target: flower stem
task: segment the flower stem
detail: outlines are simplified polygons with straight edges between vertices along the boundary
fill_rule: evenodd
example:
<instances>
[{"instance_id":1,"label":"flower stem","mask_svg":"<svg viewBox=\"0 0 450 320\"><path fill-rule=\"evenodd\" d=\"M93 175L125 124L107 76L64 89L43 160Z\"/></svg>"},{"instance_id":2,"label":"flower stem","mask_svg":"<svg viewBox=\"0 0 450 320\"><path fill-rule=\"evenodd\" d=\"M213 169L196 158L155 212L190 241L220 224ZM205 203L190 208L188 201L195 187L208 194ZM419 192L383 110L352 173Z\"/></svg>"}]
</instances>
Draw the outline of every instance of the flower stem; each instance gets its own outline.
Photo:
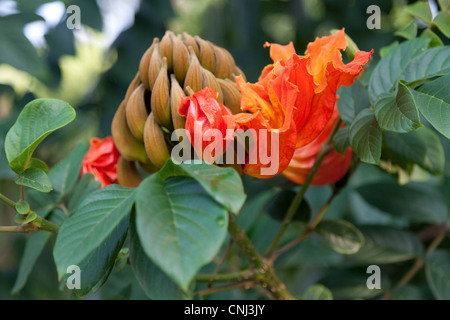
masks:
<instances>
[{"instance_id":1,"label":"flower stem","mask_svg":"<svg viewBox=\"0 0 450 320\"><path fill-rule=\"evenodd\" d=\"M1 201L12 208L15 209L16 203L8 198L2 194L0 192L0 201Z\"/></svg>"},{"instance_id":2,"label":"flower stem","mask_svg":"<svg viewBox=\"0 0 450 320\"><path fill-rule=\"evenodd\" d=\"M252 264L254 268L254 280L264 288L273 298L281 300L293 300L293 297L286 288L286 287L275 274L272 263L259 254L246 234L237 223L233 215L229 212L229 224L228 229L231 236L237 245Z\"/></svg>"},{"instance_id":3,"label":"flower stem","mask_svg":"<svg viewBox=\"0 0 450 320\"><path fill-rule=\"evenodd\" d=\"M250 270L244 270L232 273L220 274L198 274L196 277L196 281L199 282L223 282L242 281L247 280L255 278L254 277L255 272Z\"/></svg>"},{"instance_id":4,"label":"flower stem","mask_svg":"<svg viewBox=\"0 0 450 320\"><path fill-rule=\"evenodd\" d=\"M343 120L339 119L336 124L330 136L325 144L321 148L318 154L314 164L307 176L299 191L294 198L286 214L278 231L268 249L266 253L266 257L271 257L276 250L283 236L294 216L301 203L308 188L319 168L324 158L333 150L332 143L333 138L340 126L342 121Z\"/></svg>"}]
</instances>

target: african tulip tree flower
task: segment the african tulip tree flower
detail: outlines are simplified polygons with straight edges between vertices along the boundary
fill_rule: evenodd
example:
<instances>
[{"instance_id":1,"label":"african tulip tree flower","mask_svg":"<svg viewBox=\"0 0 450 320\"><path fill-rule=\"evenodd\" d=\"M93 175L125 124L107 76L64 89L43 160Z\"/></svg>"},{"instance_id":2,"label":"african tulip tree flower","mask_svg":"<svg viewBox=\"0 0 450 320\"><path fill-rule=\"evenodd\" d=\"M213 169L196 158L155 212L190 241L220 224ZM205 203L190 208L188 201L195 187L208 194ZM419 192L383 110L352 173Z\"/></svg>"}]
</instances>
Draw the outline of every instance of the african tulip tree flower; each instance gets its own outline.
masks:
<instances>
[{"instance_id":1,"label":"african tulip tree flower","mask_svg":"<svg viewBox=\"0 0 450 320\"><path fill-rule=\"evenodd\" d=\"M331 117L323 130L315 140L308 144L295 150L293 157L288 167L284 170L282 174L296 183L303 184L314 164L322 145L327 142L339 118L339 114L336 106ZM334 183L340 180L348 171L352 160L353 152L349 146L343 155L339 154L336 150L333 150L325 156L312 180L311 185L325 185ZM345 125L342 123L341 127Z\"/></svg>"},{"instance_id":2,"label":"african tulip tree flower","mask_svg":"<svg viewBox=\"0 0 450 320\"><path fill-rule=\"evenodd\" d=\"M90 148L84 157L82 162L81 175L88 173L93 174L95 179L100 182L102 188L110 184L117 183L117 164L120 154L114 143L113 138L109 136L103 139L92 138L90 142Z\"/></svg>"},{"instance_id":3,"label":"african tulip tree flower","mask_svg":"<svg viewBox=\"0 0 450 320\"><path fill-rule=\"evenodd\" d=\"M221 156L226 149L228 144L226 139L227 135L227 124L225 118L233 113L228 108L216 100L218 93L207 87L195 93L192 97L184 96L180 102L179 111L180 115L186 116L186 121L185 128L196 153L204 160L213 163L217 158Z\"/></svg>"},{"instance_id":4,"label":"african tulip tree flower","mask_svg":"<svg viewBox=\"0 0 450 320\"><path fill-rule=\"evenodd\" d=\"M279 170L273 175L261 175L261 169L269 165L260 162L254 163L245 163L244 168L244 173L261 178L267 178L282 172L288 165L296 148L300 148L314 141L323 130L332 115L337 99L336 92L341 85L348 86L352 85L355 79L363 70L363 65L367 63L373 51L369 52L358 51L353 61L344 66L340 51L348 47L344 31L341 30L332 35L320 38L309 44L304 56L297 55L292 43L285 46L265 43L265 46L270 46L270 55L274 63L264 68L258 82L254 84L246 83L241 77L237 77L237 83L241 90L241 109L250 113L230 116L229 122L233 124L236 129L264 128L279 136L278 155ZM264 146L268 151L273 149L269 146ZM252 148L257 148L260 144L254 144ZM250 153L260 153L250 149Z\"/></svg>"}]
</instances>

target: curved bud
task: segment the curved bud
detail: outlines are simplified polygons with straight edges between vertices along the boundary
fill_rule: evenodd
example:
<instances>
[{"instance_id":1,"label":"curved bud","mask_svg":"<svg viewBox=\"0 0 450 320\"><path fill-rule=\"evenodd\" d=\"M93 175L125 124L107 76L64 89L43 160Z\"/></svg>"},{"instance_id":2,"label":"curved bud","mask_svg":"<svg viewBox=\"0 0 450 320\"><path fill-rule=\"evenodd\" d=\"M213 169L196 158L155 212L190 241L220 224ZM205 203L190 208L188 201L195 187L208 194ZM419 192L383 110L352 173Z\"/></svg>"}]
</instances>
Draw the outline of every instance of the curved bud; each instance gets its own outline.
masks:
<instances>
[{"instance_id":1,"label":"curved bud","mask_svg":"<svg viewBox=\"0 0 450 320\"><path fill-rule=\"evenodd\" d=\"M125 159L129 161L134 161L136 160L146 164L148 161L147 155L143 144L133 136L131 132L128 127L126 117L125 109L127 104L125 100L123 100L118 109L113 119L111 127L112 135L116 146L120 153Z\"/></svg>"},{"instance_id":2,"label":"curved bud","mask_svg":"<svg viewBox=\"0 0 450 320\"><path fill-rule=\"evenodd\" d=\"M189 53L188 49L185 45L181 39L181 35L174 38L173 45L173 68L176 79L182 84L184 80L189 66Z\"/></svg>"},{"instance_id":3,"label":"curved bud","mask_svg":"<svg viewBox=\"0 0 450 320\"><path fill-rule=\"evenodd\" d=\"M199 47L194 37L185 32L183 32L184 42L187 48L188 48L191 46L194 52L197 57L201 54L200 53Z\"/></svg>"},{"instance_id":4,"label":"curved bud","mask_svg":"<svg viewBox=\"0 0 450 320\"><path fill-rule=\"evenodd\" d=\"M138 187L141 181L143 180L138 171L134 162L126 160L124 157L120 157L118 161L117 168L117 177L119 184L126 187L133 188Z\"/></svg>"},{"instance_id":5,"label":"curved bud","mask_svg":"<svg viewBox=\"0 0 450 320\"><path fill-rule=\"evenodd\" d=\"M162 67L153 87L153 90L151 96L151 109L154 117L158 124L165 127L169 129L173 128L171 119L170 104L170 85L168 76L167 71L167 64L166 59L164 56Z\"/></svg>"},{"instance_id":6,"label":"curved bud","mask_svg":"<svg viewBox=\"0 0 450 320\"><path fill-rule=\"evenodd\" d=\"M173 43L174 33L171 31L166 31L165 35L162 38L160 44L160 51L161 57L166 57L167 61L167 69L170 71L174 70L173 69Z\"/></svg>"},{"instance_id":7,"label":"curved bud","mask_svg":"<svg viewBox=\"0 0 450 320\"><path fill-rule=\"evenodd\" d=\"M179 107L182 97L185 96L183 89L181 87L172 73L171 76L171 83L170 96L171 112L173 125L174 129L184 129L186 120L185 117L181 116L178 112Z\"/></svg>"},{"instance_id":8,"label":"curved bud","mask_svg":"<svg viewBox=\"0 0 450 320\"><path fill-rule=\"evenodd\" d=\"M218 102L223 103L223 96L222 92L221 87L213 73L208 70L204 68L201 68L202 72L202 88L208 87L212 89L217 92L217 100Z\"/></svg>"},{"instance_id":9,"label":"curved bud","mask_svg":"<svg viewBox=\"0 0 450 320\"><path fill-rule=\"evenodd\" d=\"M161 69L162 61L161 55L159 49L160 43L156 43L150 59L148 71L148 82L150 90L152 91L153 89L154 84L158 76Z\"/></svg>"},{"instance_id":10,"label":"curved bud","mask_svg":"<svg viewBox=\"0 0 450 320\"><path fill-rule=\"evenodd\" d=\"M126 100L127 102L131 95L134 91L141 83L139 71L135 76L127 89L125 96L125 102Z\"/></svg>"},{"instance_id":11,"label":"curved bud","mask_svg":"<svg viewBox=\"0 0 450 320\"><path fill-rule=\"evenodd\" d=\"M159 38L154 38L153 41L152 45L148 48L142 57L140 61L139 68L139 73L141 81L144 84L145 88L150 89L148 77L148 73L150 62L151 57L154 49L155 47L155 43L159 42Z\"/></svg>"},{"instance_id":12,"label":"curved bud","mask_svg":"<svg viewBox=\"0 0 450 320\"><path fill-rule=\"evenodd\" d=\"M231 79L233 78L233 73L235 65L235 63L234 59L230 53L226 50L223 48L217 46L213 46L215 53L216 60L216 64L214 74L217 78L226 79L226 78Z\"/></svg>"},{"instance_id":13,"label":"curved bud","mask_svg":"<svg viewBox=\"0 0 450 320\"><path fill-rule=\"evenodd\" d=\"M241 96L240 91L237 85L232 81L228 79L217 79L217 81L220 85L222 91L223 97L223 102L231 111L234 114L241 112L240 105Z\"/></svg>"},{"instance_id":14,"label":"curved bud","mask_svg":"<svg viewBox=\"0 0 450 320\"><path fill-rule=\"evenodd\" d=\"M234 77L241 76L242 76L242 77L245 83L246 81L247 83L247 80L244 73L238 66L234 66L234 70L233 75Z\"/></svg>"},{"instance_id":15,"label":"curved bud","mask_svg":"<svg viewBox=\"0 0 450 320\"><path fill-rule=\"evenodd\" d=\"M188 86L195 92L196 92L202 89L202 75L201 66L199 61L192 48L193 47L189 47L190 57L190 64L188 69L186 75L184 83L184 90L187 95L189 93L185 90Z\"/></svg>"},{"instance_id":16,"label":"curved bud","mask_svg":"<svg viewBox=\"0 0 450 320\"><path fill-rule=\"evenodd\" d=\"M126 111L126 117L128 126L131 132L138 140L143 141L143 131L144 127L148 114L144 99L146 90L143 84L140 84L134 91L127 102Z\"/></svg>"},{"instance_id":17,"label":"curved bud","mask_svg":"<svg viewBox=\"0 0 450 320\"><path fill-rule=\"evenodd\" d=\"M209 41L206 41L195 35L195 39L198 43L200 52L199 57L200 64L205 68L214 73L216 64L216 59L213 46Z\"/></svg>"},{"instance_id":18,"label":"curved bud","mask_svg":"<svg viewBox=\"0 0 450 320\"><path fill-rule=\"evenodd\" d=\"M166 144L163 131L155 120L154 116L152 112L147 119L144 129L144 141L145 149L149 158L153 164L159 168L163 166L165 162L170 156L170 154Z\"/></svg>"}]
</instances>

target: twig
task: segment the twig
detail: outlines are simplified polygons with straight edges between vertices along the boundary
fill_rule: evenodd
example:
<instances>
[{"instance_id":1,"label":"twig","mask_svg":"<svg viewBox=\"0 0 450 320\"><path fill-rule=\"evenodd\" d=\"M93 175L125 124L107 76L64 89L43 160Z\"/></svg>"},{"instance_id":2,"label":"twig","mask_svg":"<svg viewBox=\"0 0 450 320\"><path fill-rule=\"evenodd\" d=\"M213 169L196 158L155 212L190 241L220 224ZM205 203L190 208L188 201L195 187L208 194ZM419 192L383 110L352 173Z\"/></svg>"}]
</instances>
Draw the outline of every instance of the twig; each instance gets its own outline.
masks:
<instances>
[{"instance_id":1,"label":"twig","mask_svg":"<svg viewBox=\"0 0 450 320\"><path fill-rule=\"evenodd\" d=\"M214 271L214 274L217 275L229 254L230 251L233 243L233 239L230 239L229 243L228 244L225 252L221 260ZM208 288L211 288L213 283L212 281L208 283Z\"/></svg>"},{"instance_id":2,"label":"twig","mask_svg":"<svg viewBox=\"0 0 450 320\"><path fill-rule=\"evenodd\" d=\"M242 288L249 289L254 287L257 283L253 280L249 280L249 281L238 282L236 283L210 288L203 290L198 291L197 293L201 296L209 295L212 294L224 291Z\"/></svg>"}]
</instances>

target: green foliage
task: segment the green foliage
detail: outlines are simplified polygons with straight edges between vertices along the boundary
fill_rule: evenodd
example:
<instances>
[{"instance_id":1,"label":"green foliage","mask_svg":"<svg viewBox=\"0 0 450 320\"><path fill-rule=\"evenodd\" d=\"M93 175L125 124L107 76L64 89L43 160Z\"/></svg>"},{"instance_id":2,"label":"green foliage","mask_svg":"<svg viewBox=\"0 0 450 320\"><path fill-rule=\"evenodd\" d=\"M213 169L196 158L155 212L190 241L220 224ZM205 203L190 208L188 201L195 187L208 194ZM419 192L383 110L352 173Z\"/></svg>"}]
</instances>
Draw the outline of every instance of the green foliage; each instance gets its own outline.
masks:
<instances>
[{"instance_id":1,"label":"green foliage","mask_svg":"<svg viewBox=\"0 0 450 320\"><path fill-rule=\"evenodd\" d=\"M354 226L350 223L346 221L340 220L334 220L328 219L320 222L316 229L316 230L334 250L340 253L350 255L356 253L363 246L364 242L364 238L361 232Z\"/></svg>"}]
</instances>

